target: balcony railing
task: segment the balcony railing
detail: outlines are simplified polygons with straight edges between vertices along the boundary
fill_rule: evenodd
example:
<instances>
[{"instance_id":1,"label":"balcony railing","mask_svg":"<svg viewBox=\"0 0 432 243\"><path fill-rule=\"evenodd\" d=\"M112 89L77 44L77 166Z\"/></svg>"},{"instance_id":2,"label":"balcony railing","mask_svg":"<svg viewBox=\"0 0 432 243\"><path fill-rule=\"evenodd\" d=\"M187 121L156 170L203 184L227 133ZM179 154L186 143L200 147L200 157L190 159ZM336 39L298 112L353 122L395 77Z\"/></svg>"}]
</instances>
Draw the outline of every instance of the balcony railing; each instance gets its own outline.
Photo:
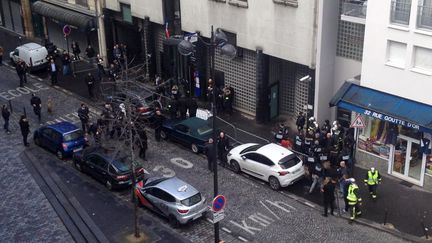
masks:
<instances>
[{"instance_id":1,"label":"balcony railing","mask_svg":"<svg viewBox=\"0 0 432 243\"><path fill-rule=\"evenodd\" d=\"M417 15L417 28L422 28L432 30L432 7L430 6L418 6Z\"/></svg>"},{"instance_id":2,"label":"balcony railing","mask_svg":"<svg viewBox=\"0 0 432 243\"><path fill-rule=\"evenodd\" d=\"M391 23L393 23L405 25L409 25L410 14L411 8L411 0L392 0L391 5L391 12L390 19Z\"/></svg>"},{"instance_id":3,"label":"balcony railing","mask_svg":"<svg viewBox=\"0 0 432 243\"><path fill-rule=\"evenodd\" d=\"M342 14L346 16L361 18L366 18L367 5L367 1L356 0L354 1L346 1L342 3Z\"/></svg>"}]
</instances>

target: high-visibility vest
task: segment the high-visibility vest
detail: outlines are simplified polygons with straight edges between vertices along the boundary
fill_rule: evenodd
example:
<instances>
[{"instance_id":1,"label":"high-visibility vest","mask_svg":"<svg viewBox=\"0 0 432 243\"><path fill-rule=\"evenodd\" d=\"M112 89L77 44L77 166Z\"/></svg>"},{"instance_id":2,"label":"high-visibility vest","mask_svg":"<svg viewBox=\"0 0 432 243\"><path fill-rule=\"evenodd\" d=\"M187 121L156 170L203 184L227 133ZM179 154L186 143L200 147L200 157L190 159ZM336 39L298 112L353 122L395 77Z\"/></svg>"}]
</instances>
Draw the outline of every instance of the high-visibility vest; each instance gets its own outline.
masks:
<instances>
[{"instance_id":1,"label":"high-visibility vest","mask_svg":"<svg viewBox=\"0 0 432 243\"><path fill-rule=\"evenodd\" d=\"M357 203L358 199L354 192L355 189L358 189L358 186L355 184L350 184L348 189L348 193L346 198L347 198L349 205L355 205Z\"/></svg>"},{"instance_id":2,"label":"high-visibility vest","mask_svg":"<svg viewBox=\"0 0 432 243\"><path fill-rule=\"evenodd\" d=\"M369 185L374 185L378 184L378 172L376 169L374 173L373 172L369 170L368 172L368 176L367 183Z\"/></svg>"}]
</instances>

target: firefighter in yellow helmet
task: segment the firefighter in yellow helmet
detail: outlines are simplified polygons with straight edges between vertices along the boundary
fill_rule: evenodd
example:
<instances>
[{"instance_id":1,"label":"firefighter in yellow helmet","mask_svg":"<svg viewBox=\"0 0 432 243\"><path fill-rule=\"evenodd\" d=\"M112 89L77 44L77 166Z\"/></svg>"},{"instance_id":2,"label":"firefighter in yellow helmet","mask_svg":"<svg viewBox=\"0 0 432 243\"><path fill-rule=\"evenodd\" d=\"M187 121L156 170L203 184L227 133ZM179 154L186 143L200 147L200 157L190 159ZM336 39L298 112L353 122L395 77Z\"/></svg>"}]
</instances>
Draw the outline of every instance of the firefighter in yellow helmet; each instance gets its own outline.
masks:
<instances>
[{"instance_id":1,"label":"firefighter in yellow helmet","mask_svg":"<svg viewBox=\"0 0 432 243\"><path fill-rule=\"evenodd\" d=\"M347 180L351 181L348 187L348 192L346 197L347 199L350 210L350 220L354 220L356 217L357 216L361 215L361 211L359 207L361 204L362 200L359 195L359 188L355 182L355 178L351 178Z\"/></svg>"},{"instance_id":2,"label":"firefighter in yellow helmet","mask_svg":"<svg viewBox=\"0 0 432 243\"><path fill-rule=\"evenodd\" d=\"M372 198L375 199L377 198L377 193L376 195L377 190L377 186L381 183L381 176L378 171L373 166L371 169L367 171L366 176L364 180L365 185L367 185L369 190L369 192Z\"/></svg>"}]
</instances>

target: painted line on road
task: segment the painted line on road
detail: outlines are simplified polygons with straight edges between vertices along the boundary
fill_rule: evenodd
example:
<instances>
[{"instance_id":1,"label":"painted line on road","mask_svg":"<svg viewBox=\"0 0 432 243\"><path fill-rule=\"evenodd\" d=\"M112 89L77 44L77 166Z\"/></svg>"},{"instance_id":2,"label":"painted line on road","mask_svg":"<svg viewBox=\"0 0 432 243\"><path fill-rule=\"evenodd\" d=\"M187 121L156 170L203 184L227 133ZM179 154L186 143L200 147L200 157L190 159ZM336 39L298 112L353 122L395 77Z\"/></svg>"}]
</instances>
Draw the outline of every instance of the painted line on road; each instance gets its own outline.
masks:
<instances>
[{"instance_id":1,"label":"painted line on road","mask_svg":"<svg viewBox=\"0 0 432 243\"><path fill-rule=\"evenodd\" d=\"M222 227L222 230L228 233L232 233L233 232L225 227Z\"/></svg>"},{"instance_id":2,"label":"painted line on road","mask_svg":"<svg viewBox=\"0 0 432 243\"><path fill-rule=\"evenodd\" d=\"M303 203L308 206L314 208L316 208L316 206L306 201L303 202Z\"/></svg>"},{"instance_id":3,"label":"painted line on road","mask_svg":"<svg viewBox=\"0 0 432 243\"><path fill-rule=\"evenodd\" d=\"M214 223L208 218L205 219L212 224Z\"/></svg>"},{"instance_id":4,"label":"painted line on road","mask_svg":"<svg viewBox=\"0 0 432 243\"><path fill-rule=\"evenodd\" d=\"M244 242L248 242L248 240L240 236L238 236L238 240L239 239Z\"/></svg>"},{"instance_id":5,"label":"painted line on road","mask_svg":"<svg viewBox=\"0 0 432 243\"><path fill-rule=\"evenodd\" d=\"M41 78L37 78L38 81L42 82L44 80Z\"/></svg>"}]
</instances>

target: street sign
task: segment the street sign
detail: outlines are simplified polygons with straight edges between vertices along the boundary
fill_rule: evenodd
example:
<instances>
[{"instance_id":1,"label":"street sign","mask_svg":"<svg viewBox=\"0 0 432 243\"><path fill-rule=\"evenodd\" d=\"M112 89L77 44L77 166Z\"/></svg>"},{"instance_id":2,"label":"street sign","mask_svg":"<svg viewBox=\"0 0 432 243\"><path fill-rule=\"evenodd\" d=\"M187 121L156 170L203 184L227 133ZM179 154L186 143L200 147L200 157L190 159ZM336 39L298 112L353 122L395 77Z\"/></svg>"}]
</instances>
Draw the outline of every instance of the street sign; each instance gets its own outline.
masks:
<instances>
[{"instance_id":1,"label":"street sign","mask_svg":"<svg viewBox=\"0 0 432 243\"><path fill-rule=\"evenodd\" d=\"M225 215L224 210L220 210L222 211L214 212L213 212L212 216L213 216L211 220L213 224L214 224L222 220L223 218L224 220Z\"/></svg>"},{"instance_id":2,"label":"street sign","mask_svg":"<svg viewBox=\"0 0 432 243\"><path fill-rule=\"evenodd\" d=\"M215 212L215 213L223 210L225 206L226 200L224 196L223 195L219 195L215 197L212 202L212 211Z\"/></svg>"},{"instance_id":3,"label":"street sign","mask_svg":"<svg viewBox=\"0 0 432 243\"><path fill-rule=\"evenodd\" d=\"M362 116L359 114L358 114L355 119L351 124L350 127L355 128L365 128L366 125L364 121Z\"/></svg>"},{"instance_id":4,"label":"street sign","mask_svg":"<svg viewBox=\"0 0 432 243\"><path fill-rule=\"evenodd\" d=\"M71 27L68 25L64 25L63 28L63 33L65 36L65 37L69 35L71 32Z\"/></svg>"}]
</instances>

